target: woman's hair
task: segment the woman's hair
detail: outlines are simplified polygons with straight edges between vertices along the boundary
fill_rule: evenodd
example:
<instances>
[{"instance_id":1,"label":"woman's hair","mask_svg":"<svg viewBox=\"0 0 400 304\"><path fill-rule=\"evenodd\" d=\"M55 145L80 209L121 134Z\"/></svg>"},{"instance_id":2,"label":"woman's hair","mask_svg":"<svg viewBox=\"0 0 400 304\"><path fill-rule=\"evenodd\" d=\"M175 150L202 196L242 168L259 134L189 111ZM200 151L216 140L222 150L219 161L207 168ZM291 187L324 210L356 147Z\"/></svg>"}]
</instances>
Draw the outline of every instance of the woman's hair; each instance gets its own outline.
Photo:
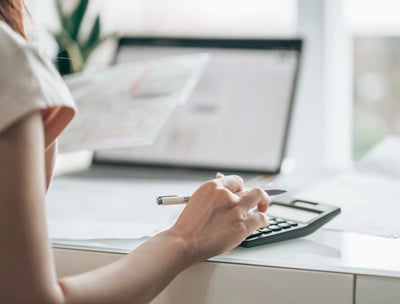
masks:
<instances>
[{"instance_id":1,"label":"woman's hair","mask_svg":"<svg viewBox=\"0 0 400 304\"><path fill-rule=\"evenodd\" d=\"M12 29L20 34L25 37L24 25L23 21L24 7L23 0L0 0L0 19L6 22Z\"/></svg>"}]
</instances>

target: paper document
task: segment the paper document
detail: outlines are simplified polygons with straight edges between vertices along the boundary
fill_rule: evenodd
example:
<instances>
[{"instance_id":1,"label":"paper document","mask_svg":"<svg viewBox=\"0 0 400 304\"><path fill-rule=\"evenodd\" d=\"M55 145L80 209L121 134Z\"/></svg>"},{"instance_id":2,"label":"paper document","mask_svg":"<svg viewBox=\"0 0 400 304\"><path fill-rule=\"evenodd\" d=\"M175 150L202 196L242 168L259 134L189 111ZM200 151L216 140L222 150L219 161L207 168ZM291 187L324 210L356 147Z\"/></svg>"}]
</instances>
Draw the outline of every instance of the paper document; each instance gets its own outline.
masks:
<instances>
[{"instance_id":1,"label":"paper document","mask_svg":"<svg viewBox=\"0 0 400 304\"><path fill-rule=\"evenodd\" d=\"M329 228L362 233L393 238L400 238L400 222L399 218L400 210L400 138L392 137L388 137L374 148L353 168L342 174L328 181L296 194L296 198L326 203L342 207L341 208L342 213L325 226Z\"/></svg>"},{"instance_id":2,"label":"paper document","mask_svg":"<svg viewBox=\"0 0 400 304\"><path fill-rule=\"evenodd\" d=\"M174 223L184 206L160 206L156 204L156 197L160 195L193 193L201 183L197 181L171 181L160 179L151 181L144 179L142 181L137 179L133 180L117 178L82 178L65 176L55 178L46 197L46 208L50 238L54 240L59 239L72 239L76 240L95 239L136 239L151 236L169 227Z\"/></svg>"},{"instance_id":3,"label":"paper document","mask_svg":"<svg viewBox=\"0 0 400 304\"><path fill-rule=\"evenodd\" d=\"M102 71L86 72L65 77L65 81L70 89L79 109L77 116L60 137L59 146L61 152L71 151L83 149L91 149L95 150L138 146L151 144L176 105L185 103L198 82L209 60L207 53L171 57L147 62L117 65Z\"/></svg>"}]
</instances>

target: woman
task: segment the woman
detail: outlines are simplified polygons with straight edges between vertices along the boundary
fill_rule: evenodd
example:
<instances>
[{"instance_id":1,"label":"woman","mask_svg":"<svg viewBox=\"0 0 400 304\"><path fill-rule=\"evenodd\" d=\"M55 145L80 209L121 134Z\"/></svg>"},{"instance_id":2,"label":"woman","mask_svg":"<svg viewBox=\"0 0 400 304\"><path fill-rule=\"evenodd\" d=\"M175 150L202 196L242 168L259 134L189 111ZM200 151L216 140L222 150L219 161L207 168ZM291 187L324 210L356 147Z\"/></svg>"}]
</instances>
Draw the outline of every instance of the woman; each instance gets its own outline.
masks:
<instances>
[{"instance_id":1,"label":"woman","mask_svg":"<svg viewBox=\"0 0 400 304\"><path fill-rule=\"evenodd\" d=\"M55 151L55 139L73 117L75 110L75 105L61 78L45 58L24 39L23 16L23 4L21 0L0 0L0 234L0 303L146 303L155 297L180 272L194 264L233 248L254 230L266 225L265 213L270 199L259 187L242 193L243 183L240 177L217 174L216 178L205 183L197 189L174 225L169 229L151 238L129 254L114 263L90 272L60 279L56 277L51 248L47 235L44 203L46 190L50 182ZM248 212L256 205L260 213Z\"/></svg>"}]
</instances>

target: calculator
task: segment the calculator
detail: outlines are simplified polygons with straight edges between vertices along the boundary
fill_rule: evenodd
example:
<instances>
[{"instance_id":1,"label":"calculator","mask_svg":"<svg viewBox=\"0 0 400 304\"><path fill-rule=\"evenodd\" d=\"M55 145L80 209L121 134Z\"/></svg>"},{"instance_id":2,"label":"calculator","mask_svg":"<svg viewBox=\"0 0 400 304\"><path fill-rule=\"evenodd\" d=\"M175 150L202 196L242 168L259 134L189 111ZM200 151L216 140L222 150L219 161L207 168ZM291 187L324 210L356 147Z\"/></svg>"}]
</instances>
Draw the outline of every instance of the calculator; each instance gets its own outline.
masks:
<instances>
[{"instance_id":1,"label":"calculator","mask_svg":"<svg viewBox=\"0 0 400 304\"><path fill-rule=\"evenodd\" d=\"M294 200L288 203L276 202L271 202L267 212L267 217L269 221L269 225L267 227L256 230L245 239L240 245L243 247L250 247L288 240L305 236L315 231L340 213L340 208L330 205L302 200Z\"/></svg>"}]
</instances>

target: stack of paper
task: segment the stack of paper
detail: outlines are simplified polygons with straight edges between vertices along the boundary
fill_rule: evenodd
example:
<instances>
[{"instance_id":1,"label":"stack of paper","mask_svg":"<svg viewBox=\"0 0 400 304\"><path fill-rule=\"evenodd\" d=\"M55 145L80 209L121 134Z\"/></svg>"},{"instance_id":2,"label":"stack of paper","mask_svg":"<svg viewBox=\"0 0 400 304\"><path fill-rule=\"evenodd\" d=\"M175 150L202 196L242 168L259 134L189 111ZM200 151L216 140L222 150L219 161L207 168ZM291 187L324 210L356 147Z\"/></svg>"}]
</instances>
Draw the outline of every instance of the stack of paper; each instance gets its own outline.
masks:
<instances>
[{"instance_id":1,"label":"stack of paper","mask_svg":"<svg viewBox=\"0 0 400 304\"><path fill-rule=\"evenodd\" d=\"M61 136L59 144L60 152L88 149L98 150L103 149L129 147L151 144L173 110L176 106L185 102L198 82L209 60L208 54L193 54L162 59L141 63L117 65L103 71L87 72L66 77L65 81L70 89L79 109L78 115Z\"/></svg>"}]
</instances>

